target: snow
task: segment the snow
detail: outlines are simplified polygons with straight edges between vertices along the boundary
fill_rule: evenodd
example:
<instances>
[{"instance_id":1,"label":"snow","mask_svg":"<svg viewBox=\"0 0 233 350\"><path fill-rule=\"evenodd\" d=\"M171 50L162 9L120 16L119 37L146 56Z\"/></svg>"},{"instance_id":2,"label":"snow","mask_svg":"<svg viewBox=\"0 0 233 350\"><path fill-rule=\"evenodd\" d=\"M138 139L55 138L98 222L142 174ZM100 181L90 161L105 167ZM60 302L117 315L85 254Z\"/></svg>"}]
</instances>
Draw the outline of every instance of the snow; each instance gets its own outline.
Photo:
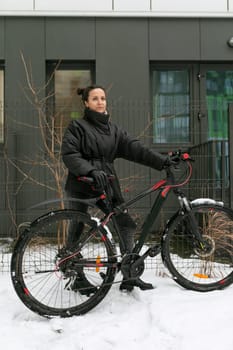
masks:
<instances>
[{"instance_id":1,"label":"snow","mask_svg":"<svg viewBox=\"0 0 233 350\"><path fill-rule=\"evenodd\" d=\"M1 323L0 331L1 349L16 350L62 350L66 349L73 350L129 350L147 350L202 350L206 349L217 350L233 350L233 335L232 331L233 317L233 306L232 299L233 285L224 290L205 293L200 293L183 289L170 278L157 277L152 269L147 269L142 278L156 285L155 290L143 291L136 289L131 293L121 293L117 284L113 286L106 298L95 308L86 315L63 319L59 318L47 319L39 316L26 308L18 298L12 286L9 274L5 273L0 273L0 299L1 311L0 315Z\"/></svg>"}]
</instances>

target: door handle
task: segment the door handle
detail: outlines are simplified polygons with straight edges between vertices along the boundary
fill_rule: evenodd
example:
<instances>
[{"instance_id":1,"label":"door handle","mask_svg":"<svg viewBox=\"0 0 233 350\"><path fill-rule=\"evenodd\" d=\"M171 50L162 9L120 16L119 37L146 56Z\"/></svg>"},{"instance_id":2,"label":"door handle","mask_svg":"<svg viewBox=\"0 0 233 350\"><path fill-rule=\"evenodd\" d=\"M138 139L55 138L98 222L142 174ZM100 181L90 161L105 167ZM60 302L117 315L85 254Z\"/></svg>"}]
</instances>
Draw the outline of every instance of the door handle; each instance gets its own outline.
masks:
<instances>
[{"instance_id":1,"label":"door handle","mask_svg":"<svg viewBox=\"0 0 233 350\"><path fill-rule=\"evenodd\" d=\"M197 115L199 121L202 117L203 119L206 115L203 113L199 111Z\"/></svg>"}]
</instances>

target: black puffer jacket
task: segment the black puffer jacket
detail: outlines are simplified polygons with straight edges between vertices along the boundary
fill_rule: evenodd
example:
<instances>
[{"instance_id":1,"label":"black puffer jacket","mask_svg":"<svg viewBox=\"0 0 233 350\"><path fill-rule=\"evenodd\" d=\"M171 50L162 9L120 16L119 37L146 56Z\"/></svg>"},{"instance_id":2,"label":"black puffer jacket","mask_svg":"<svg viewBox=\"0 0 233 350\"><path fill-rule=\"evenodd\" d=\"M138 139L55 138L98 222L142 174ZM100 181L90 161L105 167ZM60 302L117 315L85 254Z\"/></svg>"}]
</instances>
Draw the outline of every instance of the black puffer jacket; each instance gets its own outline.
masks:
<instances>
[{"instance_id":1,"label":"black puffer jacket","mask_svg":"<svg viewBox=\"0 0 233 350\"><path fill-rule=\"evenodd\" d=\"M84 118L80 120L76 120L72 121L65 132L62 147L62 154L63 160L68 170L68 177L66 183L66 190L75 195L80 194L81 197L92 197L97 195L89 185L77 181L77 176L88 176L92 170L101 169L107 173L116 175L116 179L113 183L113 199L115 204L119 204L123 201L118 180L115 171L113 163L116 158L123 158L159 170L163 168L165 157L152 151L146 147L138 140L129 136L127 132L123 130L113 123L109 121L109 115L103 114L86 109L84 114Z\"/></svg>"}]
</instances>

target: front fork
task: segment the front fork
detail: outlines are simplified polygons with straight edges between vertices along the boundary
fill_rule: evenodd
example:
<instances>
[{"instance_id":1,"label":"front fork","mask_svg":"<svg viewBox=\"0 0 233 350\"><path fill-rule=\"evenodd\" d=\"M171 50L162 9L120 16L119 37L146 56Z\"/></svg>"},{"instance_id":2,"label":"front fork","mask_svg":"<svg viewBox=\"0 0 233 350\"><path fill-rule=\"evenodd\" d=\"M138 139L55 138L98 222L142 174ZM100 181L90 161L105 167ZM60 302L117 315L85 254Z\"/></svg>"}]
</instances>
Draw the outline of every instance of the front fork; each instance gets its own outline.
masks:
<instances>
[{"instance_id":1,"label":"front fork","mask_svg":"<svg viewBox=\"0 0 233 350\"><path fill-rule=\"evenodd\" d=\"M182 214L188 213L187 218L186 216L190 229L191 227L191 233L193 234L195 241L196 248L203 250L210 247L207 241L205 240L200 232L198 224L193 212L192 208L190 203L185 196L178 196L178 199L180 203L182 210Z\"/></svg>"}]
</instances>

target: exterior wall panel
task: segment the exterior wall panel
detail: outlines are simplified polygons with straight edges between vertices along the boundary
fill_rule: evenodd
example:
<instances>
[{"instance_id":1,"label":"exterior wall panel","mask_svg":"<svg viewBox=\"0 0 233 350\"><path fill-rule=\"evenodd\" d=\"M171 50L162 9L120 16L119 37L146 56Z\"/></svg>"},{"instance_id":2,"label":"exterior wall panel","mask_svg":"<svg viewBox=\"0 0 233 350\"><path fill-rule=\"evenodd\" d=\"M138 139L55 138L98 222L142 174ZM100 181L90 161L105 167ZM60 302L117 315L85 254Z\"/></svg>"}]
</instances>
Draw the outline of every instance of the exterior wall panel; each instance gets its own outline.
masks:
<instances>
[{"instance_id":1,"label":"exterior wall panel","mask_svg":"<svg viewBox=\"0 0 233 350\"><path fill-rule=\"evenodd\" d=\"M145 1L139 0L114 0L114 11L150 11L150 0L143 0Z\"/></svg>"},{"instance_id":2,"label":"exterior wall panel","mask_svg":"<svg viewBox=\"0 0 233 350\"><path fill-rule=\"evenodd\" d=\"M45 52L44 37L44 19L36 18L16 18L12 17L6 19L5 32L5 72L6 88L5 92L6 96L6 104L11 106L10 102L16 101L21 103L26 101L24 89L27 89L26 77L22 57L23 56L28 66L28 70L33 74L33 80L36 88L45 83L45 67L44 56ZM22 121L24 121L24 115L21 114Z\"/></svg>"},{"instance_id":3,"label":"exterior wall panel","mask_svg":"<svg viewBox=\"0 0 233 350\"><path fill-rule=\"evenodd\" d=\"M87 0L83 1L71 0L58 1L50 0L36 0L35 3L35 11L111 11L112 9L112 0Z\"/></svg>"},{"instance_id":4,"label":"exterior wall panel","mask_svg":"<svg viewBox=\"0 0 233 350\"><path fill-rule=\"evenodd\" d=\"M136 136L141 135L148 125L149 112L148 105L143 102L148 101L149 91L149 71L148 48L148 19L97 19L96 28L96 80L107 88L109 97L109 103L114 98L114 103L110 111L114 119L119 125L128 130L131 135ZM123 189L128 186L129 182L134 183L134 191L140 191L142 184L141 177L148 181L150 172L149 168L144 167L122 160L118 160L117 166L120 179L126 179L122 181ZM140 206L148 206L148 198L139 202ZM150 139L141 137L142 141L148 143ZM134 181L133 178L140 179Z\"/></svg>"},{"instance_id":5,"label":"exterior wall panel","mask_svg":"<svg viewBox=\"0 0 233 350\"><path fill-rule=\"evenodd\" d=\"M36 108L27 99L33 100L33 96L30 92L21 55L22 54L27 65L28 75L32 77L32 83L33 89L38 92L40 90L38 97L43 98L45 91L45 71L44 20L39 18L15 18L11 17L6 19L5 44L5 104L6 102L5 116L7 127L7 145L9 157L18 163L27 174L33 170L32 161L38 161L39 153L42 148L41 141L38 131L38 120ZM12 166L10 169L10 177L8 180L12 184L11 193L15 193L11 198L11 205L17 207L17 222L28 221L28 212L25 211L25 207L29 207L29 203L34 203L42 200L45 196L45 192L43 188L37 186L29 181L23 181L23 176ZM37 175L37 166L35 166L33 172ZM26 160L26 163L20 163Z\"/></svg>"},{"instance_id":6,"label":"exterior wall panel","mask_svg":"<svg viewBox=\"0 0 233 350\"><path fill-rule=\"evenodd\" d=\"M61 59L90 60L95 58L95 20L91 18L62 18L50 18L46 20L46 59Z\"/></svg>"},{"instance_id":7,"label":"exterior wall panel","mask_svg":"<svg viewBox=\"0 0 233 350\"><path fill-rule=\"evenodd\" d=\"M164 12L173 12L180 13L184 12L189 13L196 12L227 12L227 1L223 0L194 0L190 1L184 0L152 0L152 9L153 11Z\"/></svg>"},{"instance_id":8,"label":"exterior wall panel","mask_svg":"<svg viewBox=\"0 0 233 350\"><path fill-rule=\"evenodd\" d=\"M0 11L21 11L19 12L26 11L33 11L34 7L33 4L33 0L19 0L21 1L15 0L1 0L0 5Z\"/></svg>"},{"instance_id":9,"label":"exterior wall panel","mask_svg":"<svg viewBox=\"0 0 233 350\"><path fill-rule=\"evenodd\" d=\"M228 7L229 5L229 11L232 12L233 12L233 0L228 0L228 5L229 3Z\"/></svg>"},{"instance_id":10,"label":"exterior wall panel","mask_svg":"<svg viewBox=\"0 0 233 350\"><path fill-rule=\"evenodd\" d=\"M148 96L148 59L148 21L144 19L97 19L96 30L96 67L97 79L103 80L103 73L105 77L103 83L108 86L111 86L111 94L120 98L127 95L131 98L140 98L142 99ZM127 80L125 78L127 74Z\"/></svg>"},{"instance_id":11,"label":"exterior wall panel","mask_svg":"<svg viewBox=\"0 0 233 350\"><path fill-rule=\"evenodd\" d=\"M97 20L96 29L96 81L107 87L110 99L114 98L114 102L113 111L117 113L119 123L130 131L134 135L139 135L146 126L148 113L147 106L143 106L140 102L149 100L149 69L148 46L148 20L144 19L137 20L135 19L105 19L101 20ZM135 114L129 118L123 114L127 108L126 103L131 103Z\"/></svg>"},{"instance_id":12,"label":"exterior wall panel","mask_svg":"<svg viewBox=\"0 0 233 350\"><path fill-rule=\"evenodd\" d=\"M2 19L0 16L0 60L4 59L5 55L4 42L5 44L5 32L4 25L5 21L3 17Z\"/></svg>"},{"instance_id":13,"label":"exterior wall panel","mask_svg":"<svg viewBox=\"0 0 233 350\"><path fill-rule=\"evenodd\" d=\"M227 42L229 38L233 36L233 19L221 19L217 20L211 19L201 19L200 22L201 38L200 36L201 46L201 60L222 60L233 61L233 49L228 47Z\"/></svg>"},{"instance_id":14,"label":"exterior wall panel","mask_svg":"<svg viewBox=\"0 0 233 350\"><path fill-rule=\"evenodd\" d=\"M178 20L172 19L151 19L149 29L149 44L150 60L195 60L200 59L200 50L199 39L200 35L199 30L199 21L196 19L182 19Z\"/></svg>"}]
</instances>

